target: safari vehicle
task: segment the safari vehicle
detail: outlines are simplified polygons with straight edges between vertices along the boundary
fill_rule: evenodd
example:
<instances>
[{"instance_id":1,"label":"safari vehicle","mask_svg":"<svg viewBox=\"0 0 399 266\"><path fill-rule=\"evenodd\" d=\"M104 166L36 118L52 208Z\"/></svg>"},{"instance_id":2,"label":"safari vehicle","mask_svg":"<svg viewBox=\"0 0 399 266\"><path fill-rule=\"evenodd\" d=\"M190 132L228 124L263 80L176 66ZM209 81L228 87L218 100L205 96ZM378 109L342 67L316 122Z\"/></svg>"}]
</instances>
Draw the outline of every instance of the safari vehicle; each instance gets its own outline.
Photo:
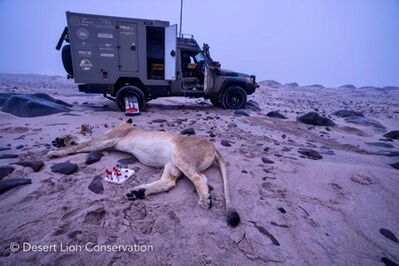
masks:
<instances>
[{"instance_id":1,"label":"safari vehicle","mask_svg":"<svg viewBox=\"0 0 399 266\"><path fill-rule=\"evenodd\" d=\"M125 107L125 98L135 96L138 101L140 109L144 110L146 102L159 97L179 96L209 99L216 106L232 109L238 109L244 107L247 101L247 95L252 94L258 86L254 75L248 75L222 69L220 63L215 61L211 58L208 45L204 44L202 50L192 35L177 36L177 25L171 25L166 21L126 18L66 12L67 24L57 44L56 49L62 49L62 61L69 78L73 78L78 85L80 91L88 93L102 93L106 97L116 101L122 111ZM62 47L65 40L67 44Z\"/></svg>"}]
</instances>

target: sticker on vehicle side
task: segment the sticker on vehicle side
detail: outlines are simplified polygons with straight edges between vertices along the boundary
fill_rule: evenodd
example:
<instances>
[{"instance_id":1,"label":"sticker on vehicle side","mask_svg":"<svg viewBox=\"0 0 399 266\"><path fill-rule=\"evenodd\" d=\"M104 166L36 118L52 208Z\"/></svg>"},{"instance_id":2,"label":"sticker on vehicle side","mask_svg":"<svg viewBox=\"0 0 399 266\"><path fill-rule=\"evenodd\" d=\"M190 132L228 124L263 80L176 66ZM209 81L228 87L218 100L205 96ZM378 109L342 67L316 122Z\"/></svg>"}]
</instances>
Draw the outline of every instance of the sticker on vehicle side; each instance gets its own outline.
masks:
<instances>
[{"instance_id":1,"label":"sticker on vehicle side","mask_svg":"<svg viewBox=\"0 0 399 266\"><path fill-rule=\"evenodd\" d=\"M81 60L80 65L81 68L86 71L90 70L93 66L93 65L90 60L86 59L82 59L84 60Z\"/></svg>"}]
</instances>

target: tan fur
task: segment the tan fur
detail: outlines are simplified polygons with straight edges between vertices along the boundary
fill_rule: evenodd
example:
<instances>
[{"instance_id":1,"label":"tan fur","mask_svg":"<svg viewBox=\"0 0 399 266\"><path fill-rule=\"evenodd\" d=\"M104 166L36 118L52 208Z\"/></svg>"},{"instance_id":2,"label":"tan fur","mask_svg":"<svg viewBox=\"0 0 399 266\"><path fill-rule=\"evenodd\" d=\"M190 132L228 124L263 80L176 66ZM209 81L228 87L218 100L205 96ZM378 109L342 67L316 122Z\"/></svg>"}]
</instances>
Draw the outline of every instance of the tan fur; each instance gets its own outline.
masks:
<instances>
[{"instance_id":1,"label":"tan fur","mask_svg":"<svg viewBox=\"0 0 399 266\"><path fill-rule=\"evenodd\" d=\"M207 182L207 177L201 172L210 167L216 159L221 171L223 177L227 211L235 211L232 206L228 186L226 169L224 160L213 144L203 137L195 136L184 136L166 132L156 131L149 131L135 127L128 123L124 123L110 130L103 135L92 140L83 143L58 150L49 152L48 157L58 157L81 152L99 151L104 149L111 148L132 154L142 163L149 166L158 167L164 167L163 173L160 179L152 183L144 184L134 187L131 196L134 196L137 191L145 189L145 195L153 194L169 190L175 186L176 182L183 174L189 178L193 183L199 196L199 204L204 208L211 208L211 199Z\"/></svg>"}]
</instances>

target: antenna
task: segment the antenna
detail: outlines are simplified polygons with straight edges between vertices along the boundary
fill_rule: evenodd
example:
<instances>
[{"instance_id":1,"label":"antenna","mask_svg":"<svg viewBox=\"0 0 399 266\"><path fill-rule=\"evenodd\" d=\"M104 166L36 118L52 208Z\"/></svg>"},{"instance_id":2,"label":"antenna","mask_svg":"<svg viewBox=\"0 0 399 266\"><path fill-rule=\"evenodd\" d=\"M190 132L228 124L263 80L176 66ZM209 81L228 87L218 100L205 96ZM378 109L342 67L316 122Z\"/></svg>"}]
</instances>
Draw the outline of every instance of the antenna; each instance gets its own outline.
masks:
<instances>
[{"instance_id":1,"label":"antenna","mask_svg":"<svg viewBox=\"0 0 399 266\"><path fill-rule=\"evenodd\" d=\"M181 4L180 15L180 23L179 32L179 36L182 37L182 18L183 4L183 0L181 0Z\"/></svg>"}]
</instances>

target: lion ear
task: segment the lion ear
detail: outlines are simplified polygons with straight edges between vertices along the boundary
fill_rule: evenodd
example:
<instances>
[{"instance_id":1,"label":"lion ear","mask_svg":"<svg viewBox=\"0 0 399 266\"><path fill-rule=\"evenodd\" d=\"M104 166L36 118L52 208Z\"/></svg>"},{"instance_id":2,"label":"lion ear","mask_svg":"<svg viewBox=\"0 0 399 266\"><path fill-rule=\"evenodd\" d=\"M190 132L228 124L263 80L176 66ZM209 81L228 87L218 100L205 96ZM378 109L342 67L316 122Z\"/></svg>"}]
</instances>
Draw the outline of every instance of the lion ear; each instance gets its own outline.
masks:
<instances>
[{"instance_id":1,"label":"lion ear","mask_svg":"<svg viewBox=\"0 0 399 266\"><path fill-rule=\"evenodd\" d=\"M131 118L129 118L126 122L126 123L131 124L133 123L131 122L133 122Z\"/></svg>"}]
</instances>

